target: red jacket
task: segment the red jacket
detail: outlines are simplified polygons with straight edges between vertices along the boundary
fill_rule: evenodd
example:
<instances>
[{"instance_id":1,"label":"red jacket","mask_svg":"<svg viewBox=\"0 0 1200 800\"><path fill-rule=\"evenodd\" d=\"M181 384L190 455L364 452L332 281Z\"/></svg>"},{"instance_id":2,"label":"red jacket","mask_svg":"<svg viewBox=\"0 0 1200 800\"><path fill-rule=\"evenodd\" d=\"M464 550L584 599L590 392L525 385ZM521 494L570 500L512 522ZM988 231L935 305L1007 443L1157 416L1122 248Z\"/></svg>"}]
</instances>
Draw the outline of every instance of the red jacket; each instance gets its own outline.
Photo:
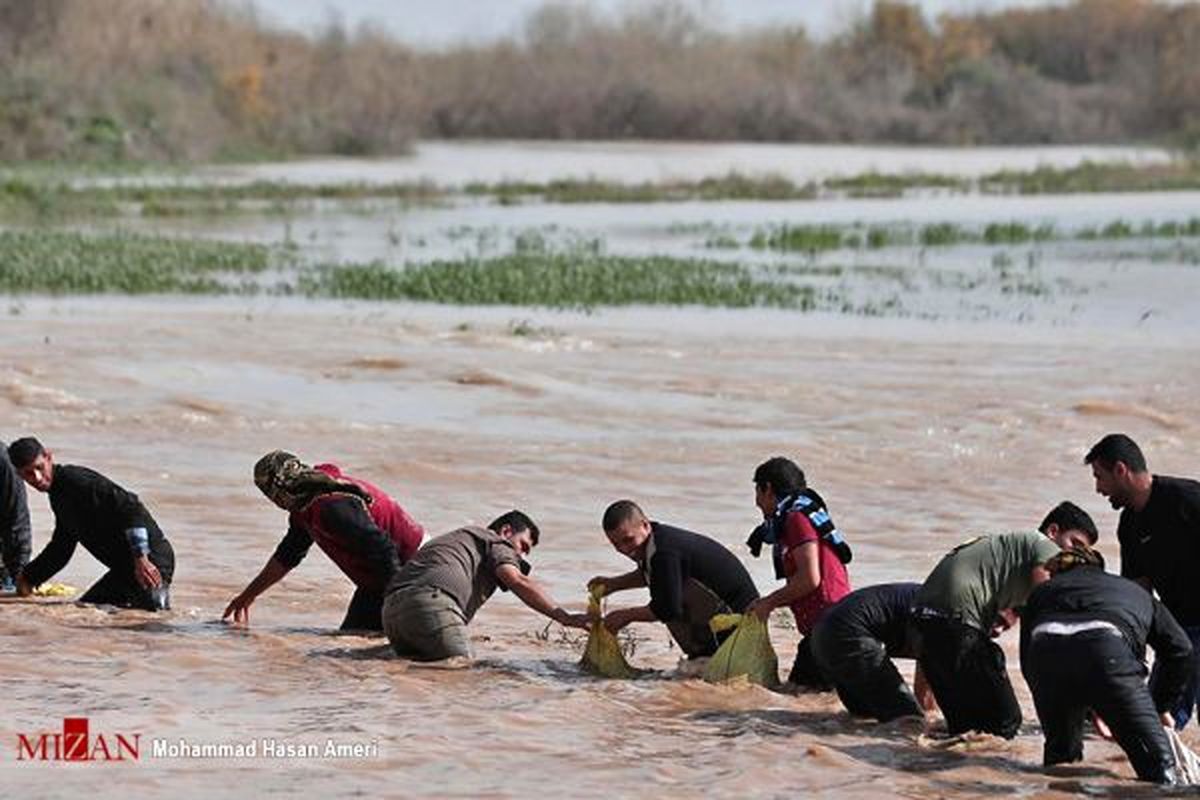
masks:
<instances>
[{"instance_id":1,"label":"red jacket","mask_svg":"<svg viewBox=\"0 0 1200 800\"><path fill-rule=\"evenodd\" d=\"M392 541L399 566L409 560L417 550L424 536L423 528L392 498L373 484L345 475L334 464L318 464L315 468L337 479L351 482L369 493L373 500L366 510L370 523L363 517L360 525L356 519L332 529L328 525L335 504L344 506L347 501L357 504L362 501L352 495L337 493L321 495L302 510L291 514L289 533L277 552L277 557L286 549L292 552L279 559L291 567L298 563L307 549L302 541L293 541L293 547L285 548L288 540L302 537L301 531L321 548L359 588L382 592L396 565L387 562L379 550L379 532Z\"/></svg>"}]
</instances>

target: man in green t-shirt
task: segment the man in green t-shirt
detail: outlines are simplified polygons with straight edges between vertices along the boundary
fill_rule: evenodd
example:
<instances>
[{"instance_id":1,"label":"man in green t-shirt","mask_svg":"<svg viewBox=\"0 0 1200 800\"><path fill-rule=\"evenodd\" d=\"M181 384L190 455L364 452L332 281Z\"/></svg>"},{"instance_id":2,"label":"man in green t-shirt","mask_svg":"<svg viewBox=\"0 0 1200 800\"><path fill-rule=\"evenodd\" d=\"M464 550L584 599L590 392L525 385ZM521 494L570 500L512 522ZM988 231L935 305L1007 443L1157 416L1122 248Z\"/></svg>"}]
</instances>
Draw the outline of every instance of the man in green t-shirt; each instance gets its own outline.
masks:
<instances>
[{"instance_id":1,"label":"man in green t-shirt","mask_svg":"<svg viewBox=\"0 0 1200 800\"><path fill-rule=\"evenodd\" d=\"M1035 585L1050 577L1041 566L1061 550L1079 544L1094 545L1099 535L1089 515L1073 503L1062 502L1049 513L1039 527L1039 532L1021 532L980 537L961 544L942 558L924 582L913 602L914 621L918 635L918 662L945 717L951 735L973 730L1013 738L1023 718L1007 674L1003 651L991 639L1012 624L1011 610L1022 606Z\"/></svg>"}]
</instances>

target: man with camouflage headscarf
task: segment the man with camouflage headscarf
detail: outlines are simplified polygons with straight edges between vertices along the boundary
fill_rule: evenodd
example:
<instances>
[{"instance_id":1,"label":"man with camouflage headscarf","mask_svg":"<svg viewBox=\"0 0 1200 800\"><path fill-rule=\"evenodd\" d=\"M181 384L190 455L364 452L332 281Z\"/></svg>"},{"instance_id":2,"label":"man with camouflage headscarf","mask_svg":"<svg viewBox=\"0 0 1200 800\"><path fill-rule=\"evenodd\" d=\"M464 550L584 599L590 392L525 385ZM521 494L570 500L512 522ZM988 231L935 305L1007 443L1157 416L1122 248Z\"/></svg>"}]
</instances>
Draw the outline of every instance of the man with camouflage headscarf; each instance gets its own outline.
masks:
<instances>
[{"instance_id":1,"label":"man with camouflage headscarf","mask_svg":"<svg viewBox=\"0 0 1200 800\"><path fill-rule=\"evenodd\" d=\"M357 586L340 629L382 631L381 614L383 591L397 570L414 554L424 538L423 530L394 499L372 484L343 474L337 466L329 463L309 467L293 454L277 450L263 456L254 467L254 483L277 507L289 512L289 530L263 569L228 606L223 615L238 624L249 623L249 607L259 595L280 580L303 559L315 542Z\"/></svg>"}]
</instances>

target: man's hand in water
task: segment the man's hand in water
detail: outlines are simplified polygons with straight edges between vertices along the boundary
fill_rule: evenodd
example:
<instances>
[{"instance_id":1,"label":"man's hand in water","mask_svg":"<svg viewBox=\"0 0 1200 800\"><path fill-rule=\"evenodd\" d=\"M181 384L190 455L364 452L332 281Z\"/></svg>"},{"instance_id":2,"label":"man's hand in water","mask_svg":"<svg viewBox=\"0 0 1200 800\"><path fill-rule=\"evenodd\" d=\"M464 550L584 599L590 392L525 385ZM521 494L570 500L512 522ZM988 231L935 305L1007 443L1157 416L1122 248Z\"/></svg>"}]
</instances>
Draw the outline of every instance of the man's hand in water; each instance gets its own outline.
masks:
<instances>
[{"instance_id":1,"label":"man's hand in water","mask_svg":"<svg viewBox=\"0 0 1200 800\"><path fill-rule=\"evenodd\" d=\"M148 590L158 588L162 583L162 578L160 572L148 558L147 556L142 555L135 558L134 563L134 576L140 586Z\"/></svg>"},{"instance_id":2,"label":"man's hand in water","mask_svg":"<svg viewBox=\"0 0 1200 800\"><path fill-rule=\"evenodd\" d=\"M255 598L246 595L244 592L235 597L228 605L223 613L222 620L228 620L232 614L232 622L236 625L248 625L249 621L249 608Z\"/></svg>"}]
</instances>

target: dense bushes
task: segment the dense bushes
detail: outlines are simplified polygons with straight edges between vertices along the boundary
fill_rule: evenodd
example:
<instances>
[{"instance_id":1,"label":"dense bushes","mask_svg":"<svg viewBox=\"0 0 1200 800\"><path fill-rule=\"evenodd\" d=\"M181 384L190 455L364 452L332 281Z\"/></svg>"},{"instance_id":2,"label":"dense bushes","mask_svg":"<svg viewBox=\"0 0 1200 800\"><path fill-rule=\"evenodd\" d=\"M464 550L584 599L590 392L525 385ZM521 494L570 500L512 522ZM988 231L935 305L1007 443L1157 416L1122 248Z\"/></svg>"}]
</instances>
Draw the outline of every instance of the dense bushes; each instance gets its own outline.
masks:
<instances>
[{"instance_id":1,"label":"dense bushes","mask_svg":"<svg viewBox=\"0 0 1200 800\"><path fill-rule=\"evenodd\" d=\"M798 28L731 34L718 32L682 6L665 3L615 19L593 16L584 5L548 6L533 15L519 40L418 52L366 30L349 32L335 25L314 38L267 29L247 10L196 0L0 0L0 159L204 159L319 153L360 155L401 152L417 137L744 139L748 140L973 143L1108 142L1154 139L1195 147L1200 140L1200 6L1143 0L1077 0L1069 5L927 19L912 5L882 0L839 36L816 42Z\"/></svg>"}]
</instances>

